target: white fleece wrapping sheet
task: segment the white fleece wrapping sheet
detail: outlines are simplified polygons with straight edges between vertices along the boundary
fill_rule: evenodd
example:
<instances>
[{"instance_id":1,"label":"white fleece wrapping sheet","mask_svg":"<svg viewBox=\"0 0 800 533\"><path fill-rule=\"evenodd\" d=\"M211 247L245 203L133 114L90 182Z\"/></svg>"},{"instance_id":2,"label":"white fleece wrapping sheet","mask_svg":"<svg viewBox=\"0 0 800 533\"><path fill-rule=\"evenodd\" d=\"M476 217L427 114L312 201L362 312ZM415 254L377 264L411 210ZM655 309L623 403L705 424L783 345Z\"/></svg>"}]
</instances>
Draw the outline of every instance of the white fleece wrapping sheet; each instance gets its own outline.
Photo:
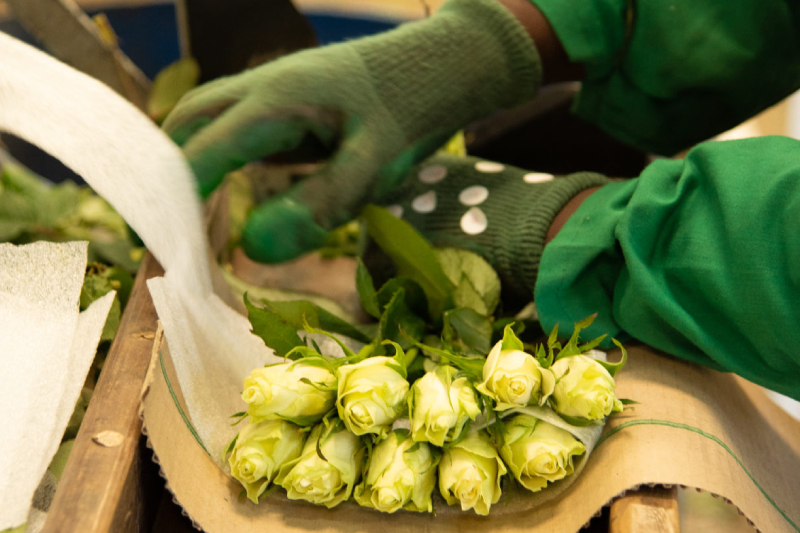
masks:
<instances>
[{"instance_id":1,"label":"white fleece wrapping sheet","mask_svg":"<svg viewBox=\"0 0 800 533\"><path fill-rule=\"evenodd\" d=\"M240 409L237 399L244 379L251 369L265 364L272 354L259 339L249 333L249 321L228 307L212 291L207 241L203 233L201 204L191 172L178 147L136 108L101 83L0 32L0 130L9 132L47 151L80 175L123 216L166 270L165 278L150 280L149 287L164 328L190 417L207 449L219 462L224 445L236 431L229 425L229 416ZM57 434L59 428L44 420L12 415L0 439L0 467L0 530L20 524L25 518L32 494L53 453L26 453L27 461L19 461L19 435ZM50 303L44 300L17 324L48 331L50 344L38 346L55 351L52 359L65 360L77 316L67 325L44 320L47 313L55 313ZM3 365L22 380L27 376L29 392L46 383L38 369L44 363L9 355L4 340L0 341ZM31 392L30 399L40 406L44 400ZM49 398L49 409L61 401ZM79 294L75 293L70 305L74 306ZM26 352L33 348L14 348Z\"/></svg>"},{"instance_id":2,"label":"white fleece wrapping sheet","mask_svg":"<svg viewBox=\"0 0 800 533\"><path fill-rule=\"evenodd\" d=\"M113 291L96 301L84 313L79 313L78 303L87 261L87 242L55 244L42 242L21 246L0 243L0 375L3 381L0 392L0 531L26 522L33 495L59 445L92 362L107 316L115 295Z\"/></svg>"}]
</instances>

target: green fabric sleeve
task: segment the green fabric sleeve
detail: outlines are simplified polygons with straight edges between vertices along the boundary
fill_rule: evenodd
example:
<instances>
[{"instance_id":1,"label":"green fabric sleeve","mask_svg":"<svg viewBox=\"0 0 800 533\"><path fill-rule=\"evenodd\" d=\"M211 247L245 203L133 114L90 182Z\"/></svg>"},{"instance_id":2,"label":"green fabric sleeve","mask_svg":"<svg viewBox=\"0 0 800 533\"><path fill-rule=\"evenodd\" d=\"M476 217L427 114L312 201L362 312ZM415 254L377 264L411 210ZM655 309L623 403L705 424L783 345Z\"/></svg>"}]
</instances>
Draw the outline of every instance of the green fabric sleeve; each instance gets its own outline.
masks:
<instances>
[{"instance_id":1,"label":"green fabric sleeve","mask_svg":"<svg viewBox=\"0 0 800 533\"><path fill-rule=\"evenodd\" d=\"M585 64L586 76L574 109L577 114L595 123L616 137L645 151L670 155L724 131L774 104L800 87L800 4L787 0L647 0L584 0L579 3L562 0L531 0L549 20L571 60Z\"/></svg>"},{"instance_id":2,"label":"green fabric sleeve","mask_svg":"<svg viewBox=\"0 0 800 533\"><path fill-rule=\"evenodd\" d=\"M782 137L766 137L739 141L703 143L691 151L685 160L660 160L647 167L640 178L606 185L587 199L543 252L534 298L545 331L558 323L564 328L593 313L600 313L586 337L607 333L612 336L628 335L673 355L716 369L734 372L754 382L800 400L800 237L800 141Z\"/></svg>"}]
</instances>

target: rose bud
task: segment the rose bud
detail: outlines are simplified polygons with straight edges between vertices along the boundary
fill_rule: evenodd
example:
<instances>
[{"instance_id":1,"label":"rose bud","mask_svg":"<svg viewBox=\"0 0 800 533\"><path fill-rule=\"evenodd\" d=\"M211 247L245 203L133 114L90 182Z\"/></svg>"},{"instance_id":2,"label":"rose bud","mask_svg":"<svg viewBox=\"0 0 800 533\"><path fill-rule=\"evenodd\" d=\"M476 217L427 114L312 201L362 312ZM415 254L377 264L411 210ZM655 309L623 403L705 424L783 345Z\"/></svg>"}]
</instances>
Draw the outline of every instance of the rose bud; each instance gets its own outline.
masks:
<instances>
[{"instance_id":1,"label":"rose bud","mask_svg":"<svg viewBox=\"0 0 800 533\"><path fill-rule=\"evenodd\" d=\"M504 422L502 435L503 443L499 451L509 470L522 485L529 490L535 492L545 488L548 482L553 482L574 473L573 457L582 455L585 451L584 445L565 430L526 414L518 414Z\"/></svg>"},{"instance_id":2,"label":"rose bud","mask_svg":"<svg viewBox=\"0 0 800 533\"><path fill-rule=\"evenodd\" d=\"M335 377L329 370L300 359L300 360L277 364L253 370L249 377L245 378L242 399L249 404L247 412L252 421L259 421L267 419L284 419L302 426L310 426L317 422L333 408L336 398Z\"/></svg>"},{"instance_id":3,"label":"rose bud","mask_svg":"<svg viewBox=\"0 0 800 533\"><path fill-rule=\"evenodd\" d=\"M324 424L315 425L298 459L283 466L277 481L286 491L289 499L304 500L331 508L348 499L360 477L366 451L366 447L362 439L347 431L342 422L338 420L327 428Z\"/></svg>"},{"instance_id":4,"label":"rose bud","mask_svg":"<svg viewBox=\"0 0 800 533\"><path fill-rule=\"evenodd\" d=\"M552 392L555 385L555 378L551 370L541 367L534 357L520 350L513 349L502 350L502 340L491 349L483 368L483 381L476 386L477 390L493 399L497 402L495 409L500 411L516 407L530 405L543 405Z\"/></svg>"},{"instance_id":5,"label":"rose bud","mask_svg":"<svg viewBox=\"0 0 800 533\"><path fill-rule=\"evenodd\" d=\"M281 420L268 420L256 423L249 423L238 435L228 460L232 476L244 486L248 499L258 504L258 497L264 492L271 481L277 477L280 467L300 455L306 436L305 430L294 424Z\"/></svg>"},{"instance_id":6,"label":"rose bud","mask_svg":"<svg viewBox=\"0 0 800 533\"><path fill-rule=\"evenodd\" d=\"M439 468L439 490L449 505L459 503L464 511L472 509L479 515L488 515L492 504L496 503L501 495L500 479L508 471L486 432L470 432L465 439L444 449Z\"/></svg>"},{"instance_id":7,"label":"rose bud","mask_svg":"<svg viewBox=\"0 0 800 533\"><path fill-rule=\"evenodd\" d=\"M480 412L477 394L467 378L463 376L453 379L457 372L455 368L445 365L427 373L415 382L408 397L409 414L413 441L426 441L439 446L457 439L464 429L468 420L473 420Z\"/></svg>"},{"instance_id":8,"label":"rose bud","mask_svg":"<svg viewBox=\"0 0 800 533\"><path fill-rule=\"evenodd\" d=\"M623 405L615 394L615 380L607 370L602 365L592 358L581 355L561 358L555 362L552 367L557 380L551 399L552 406L559 414L594 421L603 419L613 412L619 412L623 410Z\"/></svg>"},{"instance_id":9,"label":"rose bud","mask_svg":"<svg viewBox=\"0 0 800 533\"><path fill-rule=\"evenodd\" d=\"M399 509L420 512L431 512L433 508L431 497L436 481L436 469L441 453L435 448L424 442L413 442L407 429L396 429L389 433L387 437L378 443L372 451L365 478L355 491L354 495L356 502L363 506L373 508L386 513L393 513Z\"/></svg>"},{"instance_id":10,"label":"rose bud","mask_svg":"<svg viewBox=\"0 0 800 533\"><path fill-rule=\"evenodd\" d=\"M371 433L382 436L390 429L392 424L406 409L406 397L409 387L404 370L394 358L382 356L368 358L359 363L341 366L337 369L338 385L338 398L336 402L339 416L351 432L359 436Z\"/></svg>"}]
</instances>

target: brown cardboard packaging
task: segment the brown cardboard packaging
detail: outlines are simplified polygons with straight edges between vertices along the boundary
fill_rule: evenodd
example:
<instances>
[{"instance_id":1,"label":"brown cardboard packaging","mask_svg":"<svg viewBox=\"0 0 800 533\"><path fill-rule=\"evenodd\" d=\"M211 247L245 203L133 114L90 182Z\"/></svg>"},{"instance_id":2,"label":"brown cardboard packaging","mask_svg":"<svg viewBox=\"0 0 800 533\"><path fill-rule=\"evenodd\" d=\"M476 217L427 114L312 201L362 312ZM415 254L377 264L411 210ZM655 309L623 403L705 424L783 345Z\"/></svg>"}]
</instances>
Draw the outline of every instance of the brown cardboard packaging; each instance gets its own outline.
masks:
<instances>
[{"instance_id":1,"label":"brown cardboard packaging","mask_svg":"<svg viewBox=\"0 0 800 533\"><path fill-rule=\"evenodd\" d=\"M439 498L436 515L399 512L390 516L348 502L332 510L290 500L275 492L256 506L241 496L241 486L221 470L196 440L184 419L186 410L171 365L168 346L159 333L154 346L149 389L143 403L144 429L172 493L196 526L208 532L341 532L480 531L569 533L577 531L611 499L641 484L677 484L709 491L731 501L762 533L800 532L800 424L772 403L759 388L731 374L725 374L673 359L643 345L629 345L629 363L618 376L618 395L641 403L611 418L584 470L560 496L529 511L522 495L500 501L487 518L449 508Z\"/></svg>"}]
</instances>

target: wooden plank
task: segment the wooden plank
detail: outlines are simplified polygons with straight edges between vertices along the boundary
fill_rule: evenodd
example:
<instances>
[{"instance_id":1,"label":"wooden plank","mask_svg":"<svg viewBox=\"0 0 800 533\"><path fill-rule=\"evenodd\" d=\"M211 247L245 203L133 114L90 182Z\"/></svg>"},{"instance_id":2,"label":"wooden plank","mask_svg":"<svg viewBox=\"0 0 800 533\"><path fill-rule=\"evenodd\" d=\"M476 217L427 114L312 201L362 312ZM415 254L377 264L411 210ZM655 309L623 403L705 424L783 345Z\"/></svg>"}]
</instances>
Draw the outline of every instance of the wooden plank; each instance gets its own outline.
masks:
<instances>
[{"instance_id":1,"label":"wooden plank","mask_svg":"<svg viewBox=\"0 0 800 533\"><path fill-rule=\"evenodd\" d=\"M145 283L147 279L164 274L160 266L149 253L142 263L116 337L111 347L55 497L50 508L43 532L120 533L142 531L147 527L150 502L154 496L153 510L160 494L153 494L143 474L142 462L150 460L141 444L141 423L139 408L157 325L157 317ZM96 443L103 431L112 445L106 446Z\"/></svg>"},{"instance_id":2,"label":"wooden plank","mask_svg":"<svg viewBox=\"0 0 800 533\"><path fill-rule=\"evenodd\" d=\"M89 18L73 0L7 0L15 16L23 26L27 30L41 41L54 56L81 71L101 81L141 109L145 108L150 87L150 82L138 68L113 44L104 39L94 22Z\"/></svg>"},{"instance_id":3,"label":"wooden plank","mask_svg":"<svg viewBox=\"0 0 800 533\"><path fill-rule=\"evenodd\" d=\"M677 487L667 488L663 486L648 487L644 486L636 490L627 493L613 502L610 510L609 533L680 533L680 528L677 497Z\"/></svg>"}]
</instances>

